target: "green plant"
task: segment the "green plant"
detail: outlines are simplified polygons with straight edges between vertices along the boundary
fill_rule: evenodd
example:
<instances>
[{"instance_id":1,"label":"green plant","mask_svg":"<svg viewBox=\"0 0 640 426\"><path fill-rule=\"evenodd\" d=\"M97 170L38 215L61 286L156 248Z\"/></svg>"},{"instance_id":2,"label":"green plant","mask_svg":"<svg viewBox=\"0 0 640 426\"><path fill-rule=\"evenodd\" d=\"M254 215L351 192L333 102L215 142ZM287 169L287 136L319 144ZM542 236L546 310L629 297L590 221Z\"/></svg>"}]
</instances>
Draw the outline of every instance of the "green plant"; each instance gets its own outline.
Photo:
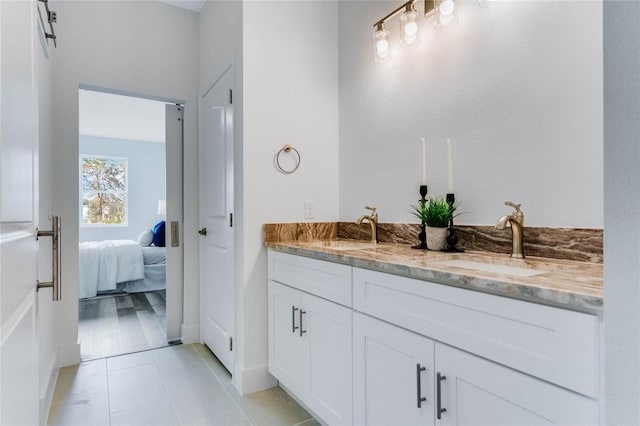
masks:
<instances>
[{"instance_id":1,"label":"green plant","mask_svg":"<svg viewBox=\"0 0 640 426\"><path fill-rule=\"evenodd\" d=\"M457 216L456 212L458 205L456 202L451 207L443 197L434 198L430 197L427 202L420 200L418 207L413 207L412 214L422 221L428 226L433 227L447 227L451 219Z\"/></svg>"}]
</instances>

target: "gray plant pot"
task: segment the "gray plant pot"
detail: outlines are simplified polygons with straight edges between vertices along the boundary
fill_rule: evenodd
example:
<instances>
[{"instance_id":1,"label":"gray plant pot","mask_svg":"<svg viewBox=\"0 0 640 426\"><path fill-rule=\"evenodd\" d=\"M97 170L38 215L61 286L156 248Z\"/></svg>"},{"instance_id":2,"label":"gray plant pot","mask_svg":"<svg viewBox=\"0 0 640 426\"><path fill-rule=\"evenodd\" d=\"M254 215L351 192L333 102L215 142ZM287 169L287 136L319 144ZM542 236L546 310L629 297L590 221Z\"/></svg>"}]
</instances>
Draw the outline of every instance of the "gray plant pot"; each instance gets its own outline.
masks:
<instances>
[{"instance_id":1,"label":"gray plant pot","mask_svg":"<svg viewBox=\"0 0 640 426\"><path fill-rule=\"evenodd\" d=\"M448 233L448 228L444 227L434 227L426 226L426 235L428 248L432 250L443 251L447 249L447 244L446 240Z\"/></svg>"}]
</instances>

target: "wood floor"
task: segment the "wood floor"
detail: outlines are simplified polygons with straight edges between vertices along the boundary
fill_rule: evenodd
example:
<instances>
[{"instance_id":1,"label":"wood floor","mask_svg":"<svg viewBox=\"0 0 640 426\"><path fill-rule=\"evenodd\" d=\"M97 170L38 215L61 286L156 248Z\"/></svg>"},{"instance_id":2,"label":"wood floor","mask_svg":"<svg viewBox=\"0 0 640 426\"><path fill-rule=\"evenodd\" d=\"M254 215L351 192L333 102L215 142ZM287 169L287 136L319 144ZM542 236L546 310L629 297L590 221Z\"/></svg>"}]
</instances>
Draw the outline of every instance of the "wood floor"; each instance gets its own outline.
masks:
<instances>
[{"instance_id":1,"label":"wood floor","mask_svg":"<svg viewBox=\"0 0 640 426\"><path fill-rule=\"evenodd\" d=\"M83 361L168 346L166 335L166 294L164 290L150 292L101 296L89 299L79 300L79 325L78 332L81 343L81 357Z\"/></svg>"}]
</instances>

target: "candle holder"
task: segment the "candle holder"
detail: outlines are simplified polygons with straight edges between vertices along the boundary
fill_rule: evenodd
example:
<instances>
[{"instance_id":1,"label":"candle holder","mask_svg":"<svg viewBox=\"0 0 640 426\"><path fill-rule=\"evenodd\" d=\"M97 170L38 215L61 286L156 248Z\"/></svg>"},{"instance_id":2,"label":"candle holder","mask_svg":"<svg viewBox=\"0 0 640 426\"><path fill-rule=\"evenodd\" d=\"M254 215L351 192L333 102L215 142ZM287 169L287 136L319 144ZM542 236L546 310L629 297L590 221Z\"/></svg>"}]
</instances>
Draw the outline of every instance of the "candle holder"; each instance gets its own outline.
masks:
<instances>
[{"instance_id":1,"label":"candle holder","mask_svg":"<svg viewBox=\"0 0 640 426\"><path fill-rule=\"evenodd\" d=\"M456 247L458 242L458 238L455 234L455 230L453 222L453 213L449 221L447 241L447 246L446 252L464 252L464 250ZM453 212L455 201L455 197L454 193L446 193L446 200Z\"/></svg>"},{"instance_id":2,"label":"candle holder","mask_svg":"<svg viewBox=\"0 0 640 426\"><path fill-rule=\"evenodd\" d=\"M421 232L417 235L420 241L419 245L412 246L413 249L418 249L429 250L426 241L426 223L422 220L421 227ZM426 196L428 192L428 188L427 185L420 185L419 192L421 196L421 205L424 205L426 202Z\"/></svg>"}]
</instances>

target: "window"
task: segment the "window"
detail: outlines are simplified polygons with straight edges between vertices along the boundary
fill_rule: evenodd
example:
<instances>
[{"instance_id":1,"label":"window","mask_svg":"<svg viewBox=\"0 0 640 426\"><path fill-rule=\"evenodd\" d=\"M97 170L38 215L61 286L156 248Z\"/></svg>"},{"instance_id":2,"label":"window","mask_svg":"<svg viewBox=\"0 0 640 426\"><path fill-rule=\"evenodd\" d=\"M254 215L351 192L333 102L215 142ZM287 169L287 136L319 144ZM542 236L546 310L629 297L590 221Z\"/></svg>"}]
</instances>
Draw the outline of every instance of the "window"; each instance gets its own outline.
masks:
<instances>
[{"instance_id":1,"label":"window","mask_svg":"<svg viewBox=\"0 0 640 426\"><path fill-rule=\"evenodd\" d=\"M81 224L85 226L98 225L127 225L127 159L123 158L100 156L80 155L80 164L81 181L80 188L80 199L82 208L81 217Z\"/></svg>"}]
</instances>

